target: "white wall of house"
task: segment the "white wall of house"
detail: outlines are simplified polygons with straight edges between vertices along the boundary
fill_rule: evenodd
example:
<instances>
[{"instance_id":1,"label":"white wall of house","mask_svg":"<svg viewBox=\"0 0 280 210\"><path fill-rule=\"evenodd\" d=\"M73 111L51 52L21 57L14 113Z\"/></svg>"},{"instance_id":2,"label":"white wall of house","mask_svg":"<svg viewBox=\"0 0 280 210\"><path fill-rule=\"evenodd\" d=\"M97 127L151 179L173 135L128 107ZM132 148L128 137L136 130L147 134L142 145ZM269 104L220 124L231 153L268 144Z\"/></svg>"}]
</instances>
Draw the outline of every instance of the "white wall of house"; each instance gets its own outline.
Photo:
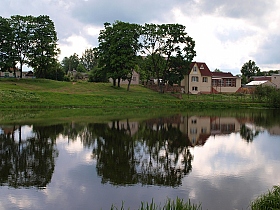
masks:
<instances>
[{"instance_id":1,"label":"white wall of house","mask_svg":"<svg viewBox=\"0 0 280 210\"><path fill-rule=\"evenodd\" d=\"M275 87L279 89L280 87L280 74L275 74L271 76L271 82L275 84L277 86Z\"/></svg>"},{"instance_id":2,"label":"white wall of house","mask_svg":"<svg viewBox=\"0 0 280 210\"><path fill-rule=\"evenodd\" d=\"M10 72L8 71L4 72L0 71L0 77L15 77L14 74L14 72ZM20 76L20 72L18 71L16 71L16 77L19 78ZM23 71L23 75L24 77L24 73Z\"/></svg>"},{"instance_id":3,"label":"white wall of house","mask_svg":"<svg viewBox=\"0 0 280 210\"><path fill-rule=\"evenodd\" d=\"M137 72L133 71L131 82L130 84L135 85L141 84L140 83L140 76ZM123 85L127 85L128 84L128 80L121 80L120 82L121 86L123 83ZM113 81L110 77L109 81L112 83L113 83Z\"/></svg>"},{"instance_id":4,"label":"white wall of house","mask_svg":"<svg viewBox=\"0 0 280 210\"><path fill-rule=\"evenodd\" d=\"M211 77L207 76L202 76L198 66L195 64L192 69L189 75L184 77L185 78L181 81L181 85L184 86L185 86L185 92L188 93L188 92L192 94L205 93L210 93L211 91Z\"/></svg>"}]
</instances>

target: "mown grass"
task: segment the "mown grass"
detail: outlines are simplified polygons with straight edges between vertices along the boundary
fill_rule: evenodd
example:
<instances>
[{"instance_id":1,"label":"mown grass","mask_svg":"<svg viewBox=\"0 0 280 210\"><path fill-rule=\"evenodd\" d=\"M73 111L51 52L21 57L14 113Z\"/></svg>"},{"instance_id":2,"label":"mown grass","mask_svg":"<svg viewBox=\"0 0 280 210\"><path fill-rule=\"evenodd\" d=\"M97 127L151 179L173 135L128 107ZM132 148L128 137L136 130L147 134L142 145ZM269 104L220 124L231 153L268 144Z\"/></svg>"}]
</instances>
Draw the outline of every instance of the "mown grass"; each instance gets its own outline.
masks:
<instances>
[{"instance_id":1,"label":"mown grass","mask_svg":"<svg viewBox=\"0 0 280 210\"><path fill-rule=\"evenodd\" d=\"M162 94L155 92L140 85L131 86L130 91L126 91L126 85L119 88L114 87L109 83L68 82L62 82L43 79L1 79L0 81L0 108L71 108L75 107L94 108L167 108L194 109L217 108L239 108L264 107L265 104L257 102L255 99L247 95L223 95L219 94L207 95L189 95L183 94L182 100L173 96L169 93Z\"/></svg>"},{"instance_id":2,"label":"mown grass","mask_svg":"<svg viewBox=\"0 0 280 210\"><path fill-rule=\"evenodd\" d=\"M280 209L280 186L275 186L265 194L261 195L257 198L251 203L251 209L254 210L265 210Z\"/></svg>"}]
</instances>

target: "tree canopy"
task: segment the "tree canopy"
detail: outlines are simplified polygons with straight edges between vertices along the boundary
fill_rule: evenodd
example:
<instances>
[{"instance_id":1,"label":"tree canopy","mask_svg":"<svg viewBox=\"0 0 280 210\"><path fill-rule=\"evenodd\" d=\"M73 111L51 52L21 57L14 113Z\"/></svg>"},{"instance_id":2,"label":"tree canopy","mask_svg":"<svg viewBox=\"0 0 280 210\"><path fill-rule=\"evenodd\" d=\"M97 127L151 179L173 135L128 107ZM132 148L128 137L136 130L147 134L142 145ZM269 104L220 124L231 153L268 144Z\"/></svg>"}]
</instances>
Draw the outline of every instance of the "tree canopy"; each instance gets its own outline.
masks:
<instances>
[{"instance_id":1,"label":"tree canopy","mask_svg":"<svg viewBox=\"0 0 280 210\"><path fill-rule=\"evenodd\" d=\"M255 61L249 60L248 62L244 63L241 69L242 77L242 83L245 84L250 81L250 79L254 76L261 76L260 68L256 65Z\"/></svg>"},{"instance_id":2,"label":"tree canopy","mask_svg":"<svg viewBox=\"0 0 280 210\"><path fill-rule=\"evenodd\" d=\"M114 86L116 85L116 81L118 81L118 86L120 86L120 79L131 79L133 69L135 68L137 59L137 53L139 49L139 44L138 40L140 33L138 24L134 24L118 21L117 21L112 24L108 23L104 23L104 29L100 31L98 39L99 43L96 54L99 60L99 64L106 72L109 78L112 78Z\"/></svg>"},{"instance_id":3,"label":"tree canopy","mask_svg":"<svg viewBox=\"0 0 280 210\"><path fill-rule=\"evenodd\" d=\"M185 26L178 24L163 24L159 25L155 24L145 24L142 28L141 39L140 39L142 50L142 54L150 56L152 66L151 67L154 74L159 81L160 77L164 82L168 82L170 84L179 83L183 79L184 75L188 72L190 64L192 60L196 55L194 48L195 44L194 40L185 32Z\"/></svg>"},{"instance_id":4,"label":"tree canopy","mask_svg":"<svg viewBox=\"0 0 280 210\"><path fill-rule=\"evenodd\" d=\"M27 65L33 68L34 72L37 77L45 77L49 68L53 66L53 64L57 62L57 57L60 51L57 46L57 42L58 40L53 21L49 17L45 15L41 15L37 17L29 16L25 16L15 15L10 18L6 18L0 17L0 35L1 39L0 46L0 52L4 52L8 55L6 59L1 63L1 67L11 67L15 69L16 65L19 64L20 76L22 78L22 69L23 65Z\"/></svg>"}]
</instances>

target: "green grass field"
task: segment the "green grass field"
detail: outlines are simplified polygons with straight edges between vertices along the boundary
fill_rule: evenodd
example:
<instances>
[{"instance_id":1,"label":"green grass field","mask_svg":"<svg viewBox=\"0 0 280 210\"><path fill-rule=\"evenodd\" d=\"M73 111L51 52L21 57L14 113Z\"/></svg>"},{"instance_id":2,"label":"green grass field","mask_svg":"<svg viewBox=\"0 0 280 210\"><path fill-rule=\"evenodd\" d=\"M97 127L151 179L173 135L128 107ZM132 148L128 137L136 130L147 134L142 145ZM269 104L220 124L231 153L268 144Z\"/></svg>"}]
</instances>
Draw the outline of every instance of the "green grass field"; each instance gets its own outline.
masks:
<instances>
[{"instance_id":1,"label":"green grass field","mask_svg":"<svg viewBox=\"0 0 280 210\"><path fill-rule=\"evenodd\" d=\"M30 108L71 108L75 107L94 108L168 108L190 109L221 108L246 108L263 107L265 104L258 102L248 95L223 95L219 94L207 95L191 95L183 94L182 100L177 98L168 93L161 94L146 88L140 85L131 86L130 91L127 91L125 86L118 88L109 83L70 82L62 82L43 79L6 79L2 78L0 81L0 108Z\"/></svg>"}]
</instances>

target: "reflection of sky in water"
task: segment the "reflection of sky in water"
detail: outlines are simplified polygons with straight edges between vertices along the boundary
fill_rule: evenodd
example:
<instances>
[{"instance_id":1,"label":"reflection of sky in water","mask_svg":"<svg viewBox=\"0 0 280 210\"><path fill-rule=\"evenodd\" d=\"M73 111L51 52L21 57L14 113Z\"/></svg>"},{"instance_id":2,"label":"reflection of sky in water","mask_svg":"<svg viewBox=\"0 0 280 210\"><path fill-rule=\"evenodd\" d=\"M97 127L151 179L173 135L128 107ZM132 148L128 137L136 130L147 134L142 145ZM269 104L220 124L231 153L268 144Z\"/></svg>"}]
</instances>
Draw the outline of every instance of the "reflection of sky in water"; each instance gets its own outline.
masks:
<instances>
[{"instance_id":1,"label":"reflection of sky in water","mask_svg":"<svg viewBox=\"0 0 280 210\"><path fill-rule=\"evenodd\" d=\"M109 184L101 184L101 177L97 176L96 169L96 160L92 158L92 148L84 147L79 139L72 141L61 135L58 137L56 142L59 153L56 163L51 183L44 189L16 189L5 187L1 187L0 194L0 209L89 209L109 209L113 203L120 208L122 201L126 202L124 207L133 209L137 208L141 205L141 201L150 202L153 198L155 202L163 204L166 198L174 198L178 197L186 199L189 198L196 203L201 202L203 209L246 209L251 201L258 195L265 192L273 186L279 184L280 176L280 159L279 155L280 145L280 136L270 136L268 132L263 132L250 143L241 139L239 133L235 133L224 136L211 136L203 146L191 148L191 152L194 157L192 164L192 172L182 180L182 186L176 188L152 186L141 186L141 184L126 187L120 186L113 186ZM22 134L26 136L32 136L31 127L22 126Z\"/></svg>"}]
</instances>

